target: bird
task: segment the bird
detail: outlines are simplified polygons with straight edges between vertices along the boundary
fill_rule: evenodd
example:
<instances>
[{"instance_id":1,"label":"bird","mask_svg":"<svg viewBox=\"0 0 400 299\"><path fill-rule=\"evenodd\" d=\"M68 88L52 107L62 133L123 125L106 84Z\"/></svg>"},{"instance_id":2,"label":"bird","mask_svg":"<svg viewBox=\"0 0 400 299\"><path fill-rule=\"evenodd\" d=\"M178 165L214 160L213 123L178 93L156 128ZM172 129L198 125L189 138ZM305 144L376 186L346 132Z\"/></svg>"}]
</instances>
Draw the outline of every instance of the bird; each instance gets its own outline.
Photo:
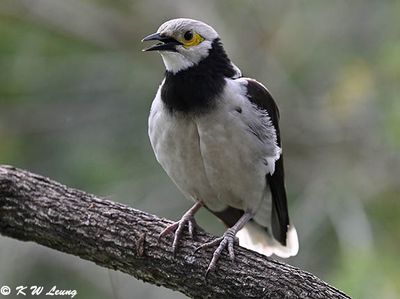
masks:
<instances>
[{"instance_id":1,"label":"bird","mask_svg":"<svg viewBox=\"0 0 400 299\"><path fill-rule=\"evenodd\" d=\"M142 41L156 41L156 43L144 49L145 52L156 51L160 54L166 68L165 76L160 85L151 106L148 121L148 133L151 145L157 160L168 175L187 199L191 200L194 204L179 220L168 226L160 233L159 238L170 234L174 235L172 249L175 254L186 228L192 239L197 226L194 214L203 206L223 222L227 228L223 235L198 247L195 251L210 247L216 247L207 269L206 275L215 269L223 251L227 250L231 261L235 259L234 247L239 241L239 245L268 256L273 254L285 258L298 254L299 246L297 232L294 225L289 221L287 198L284 179L284 169L278 107L268 89L261 83L251 78L244 77L239 68L229 59L217 31L204 22L187 18L176 18L163 23L156 32L145 37Z\"/></svg>"}]
</instances>

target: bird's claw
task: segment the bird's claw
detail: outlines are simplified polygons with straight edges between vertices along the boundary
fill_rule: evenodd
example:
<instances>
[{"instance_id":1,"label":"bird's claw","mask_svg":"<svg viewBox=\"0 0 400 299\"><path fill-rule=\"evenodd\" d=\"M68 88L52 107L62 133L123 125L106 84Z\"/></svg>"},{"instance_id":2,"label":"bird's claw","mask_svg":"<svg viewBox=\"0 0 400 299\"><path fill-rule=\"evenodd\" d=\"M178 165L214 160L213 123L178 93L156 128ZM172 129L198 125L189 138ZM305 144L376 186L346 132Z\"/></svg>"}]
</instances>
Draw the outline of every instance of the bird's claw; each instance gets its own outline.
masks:
<instances>
[{"instance_id":1,"label":"bird's claw","mask_svg":"<svg viewBox=\"0 0 400 299\"><path fill-rule=\"evenodd\" d=\"M206 278L208 274L208 273L214 270L223 250L227 247L229 255L230 258L233 263L235 258L234 248L234 244L239 242L237 237L236 237L234 232L228 229L224 234L223 236L215 239L196 248L195 251L196 252L199 250L217 245L219 242L219 244L216 250L214 251L212 259L206 271Z\"/></svg>"},{"instance_id":2,"label":"bird's claw","mask_svg":"<svg viewBox=\"0 0 400 299\"><path fill-rule=\"evenodd\" d=\"M193 238L195 228L197 225L196 221L193 215L188 214L184 214L180 220L168 226L160 233L158 237L158 242L164 236L171 233L174 233L174 238L172 246L172 250L175 255L178 245L179 241L182 237L185 226L188 225L188 229L190 237Z\"/></svg>"}]
</instances>

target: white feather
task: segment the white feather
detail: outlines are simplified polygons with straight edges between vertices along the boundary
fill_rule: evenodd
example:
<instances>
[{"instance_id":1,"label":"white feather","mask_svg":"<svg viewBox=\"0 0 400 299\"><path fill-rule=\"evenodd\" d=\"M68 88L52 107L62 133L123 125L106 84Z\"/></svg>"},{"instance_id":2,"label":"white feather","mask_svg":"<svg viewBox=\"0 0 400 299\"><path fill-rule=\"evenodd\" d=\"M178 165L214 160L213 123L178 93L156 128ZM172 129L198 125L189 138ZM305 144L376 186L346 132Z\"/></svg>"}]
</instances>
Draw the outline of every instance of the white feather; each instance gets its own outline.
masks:
<instances>
[{"instance_id":1,"label":"white feather","mask_svg":"<svg viewBox=\"0 0 400 299\"><path fill-rule=\"evenodd\" d=\"M276 142L276 135L275 130L271 125L268 117L255 107L246 97L246 81L239 79L235 80L227 79L225 88L218 101L219 105L208 113L200 116L190 117L176 113L172 114L167 111L161 99L159 90L153 103L149 119L149 135L153 149L158 161L183 193L189 198L196 200L202 200L211 209L216 211L225 209L228 205L239 209L252 211L256 213L265 201L269 206L271 198L265 192L267 187L265 178L265 174L273 170L274 162L279 156L281 151ZM261 135L256 137L248 127L263 131ZM241 114L236 111L237 107L241 107Z\"/></svg>"},{"instance_id":2,"label":"white feather","mask_svg":"<svg viewBox=\"0 0 400 299\"><path fill-rule=\"evenodd\" d=\"M236 234L239 239L239 244L241 246L267 256L274 254L283 258L287 258L291 256L294 256L298 253L299 247L297 232L293 225L289 225L286 242L286 246L284 246L277 241L268 233L261 227L253 222L249 222L243 229Z\"/></svg>"}]
</instances>

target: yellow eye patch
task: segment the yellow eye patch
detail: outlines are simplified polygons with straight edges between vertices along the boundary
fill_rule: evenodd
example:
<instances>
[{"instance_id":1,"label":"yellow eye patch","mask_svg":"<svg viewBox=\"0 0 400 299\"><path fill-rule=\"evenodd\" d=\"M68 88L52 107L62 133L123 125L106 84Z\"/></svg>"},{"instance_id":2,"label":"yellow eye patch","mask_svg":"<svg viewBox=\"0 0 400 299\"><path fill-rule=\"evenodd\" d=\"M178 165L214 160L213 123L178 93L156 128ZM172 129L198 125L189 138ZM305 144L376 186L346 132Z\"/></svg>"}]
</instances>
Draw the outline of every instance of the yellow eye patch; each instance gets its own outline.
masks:
<instances>
[{"instance_id":1,"label":"yellow eye patch","mask_svg":"<svg viewBox=\"0 0 400 299\"><path fill-rule=\"evenodd\" d=\"M193 33L191 39L186 39L186 34L185 37L181 38L181 42L182 42L184 47L187 48L188 48L199 45L199 44L205 40L202 36L197 33Z\"/></svg>"}]
</instances>

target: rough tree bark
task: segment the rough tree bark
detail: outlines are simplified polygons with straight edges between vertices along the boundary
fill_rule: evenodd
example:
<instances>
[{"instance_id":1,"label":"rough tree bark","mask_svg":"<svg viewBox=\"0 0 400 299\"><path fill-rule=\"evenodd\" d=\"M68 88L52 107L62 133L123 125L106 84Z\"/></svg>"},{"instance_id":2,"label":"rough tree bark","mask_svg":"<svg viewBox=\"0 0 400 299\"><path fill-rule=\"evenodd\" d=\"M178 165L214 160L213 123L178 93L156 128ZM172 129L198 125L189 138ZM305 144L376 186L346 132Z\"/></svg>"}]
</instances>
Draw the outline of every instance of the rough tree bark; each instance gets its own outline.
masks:
<instances>
[{"instance_id":1,"label":"rough tree bark","mask_svg":"<svg viewBox=\"0 0 400 299\"><path fill-rule=\"evenodd\" d=\"M171 238L166 238L158 244L157 236L170 221L126 206L122 204L103 199L76 189L70 188L42 176L12 167L0 165L0 231L2 235L25 241L32 241L57 250L75 255L94 262L101 266L124 272L144 281L179 291L193 298L349 298L348 296L311 274L291 266L267 258L261 255L237 246L235 264L231 263L226 253L222 257L215 272L210 273L206 282L204 276L212 254L212 248L193 254L194 248L214 237L198 229L195 240L184 237L175 258L171 252Z\"/></svg>"}]
</instances>

